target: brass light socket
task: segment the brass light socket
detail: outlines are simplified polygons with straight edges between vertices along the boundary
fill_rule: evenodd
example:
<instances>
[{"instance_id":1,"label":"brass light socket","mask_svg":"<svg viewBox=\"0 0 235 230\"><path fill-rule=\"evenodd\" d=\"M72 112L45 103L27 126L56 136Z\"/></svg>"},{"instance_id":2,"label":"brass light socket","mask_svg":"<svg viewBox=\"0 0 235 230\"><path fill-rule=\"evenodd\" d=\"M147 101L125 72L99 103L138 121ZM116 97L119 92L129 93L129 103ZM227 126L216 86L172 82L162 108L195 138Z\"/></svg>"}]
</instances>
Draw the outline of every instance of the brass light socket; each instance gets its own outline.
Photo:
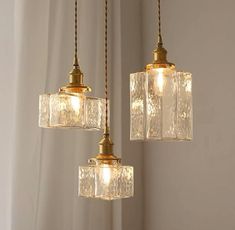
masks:
<instances>
[{"instance_id":1,"label":"brass light socket","mask_svg":"<svg viewBox=\"0 0 235 230\"><path fill-rule=\"evenodd\" d=\"M148 64L146 67L147 70L154 68L166 68L171 67L169 68L174 68L175 66L174 64L167 61L167 50L164 48L162 43L160 43L162 42L158 43L157 49L155 49L153 53L154 55L154 60L152 64Z\"/></svg>"},{"instance_id":2,"label":"brass light socket","mask_svg":"<svg viewBox=\"0 0 235 230\"><path fill-rule=\"evenodd\" d=\"M120 159L113 154L113 143L108 133L105 133L99 144L99 153L96 157L96 158L99 162L103 164L107 164L111 165L116 164L116 163L121 161L121 159Z\"/></svg>"},{"instance_id":3,"label":"brass light socket","mask_svg":"<svg viewBox=\"0 0 235 230\"><path fill-rule=\"evenodd\" d=\"M91 90L91 88L83 84L83 74L81 71L76 58L75 57L74 66L72 70L69 74L69 84L61 88L60 87L60 92L73 93L81 93L90 92Z\"/></svg>"},{"instance_id":4,"label":"brass light socket","mask_svg":"<svg viewBox=\"0 0 235 230\"><path fill-rule=\"evenodd\" d=\"M102 154L111 155L109 154L113 155L113 143L109 135L110 134L104 134L104 135L100 142L99 143L99 153Z\"/></svg>"},{"instance_id":5,"label":"brass light socket","mask_svg":"<svg viewBox=\"0 0 235 230\"><path fill-rule=\"evenodd\" d=\"M154 51L154 63L159 64L163 64L168 63L167 58L167 50L162 46L157 46L159 47L155 50Z\"/></svg>"},{"instance_id":6,"label":"brass light socket","mask_svg":"<svg viewBox=\"0 0 235 230\"><path fill-rule=\"evenodd\" d=\"M81 68L77 68L75 67L69 74L69 83L72 84L76 84L83 85L83 74L80 69Z\"/></svg>"}]
</instances>

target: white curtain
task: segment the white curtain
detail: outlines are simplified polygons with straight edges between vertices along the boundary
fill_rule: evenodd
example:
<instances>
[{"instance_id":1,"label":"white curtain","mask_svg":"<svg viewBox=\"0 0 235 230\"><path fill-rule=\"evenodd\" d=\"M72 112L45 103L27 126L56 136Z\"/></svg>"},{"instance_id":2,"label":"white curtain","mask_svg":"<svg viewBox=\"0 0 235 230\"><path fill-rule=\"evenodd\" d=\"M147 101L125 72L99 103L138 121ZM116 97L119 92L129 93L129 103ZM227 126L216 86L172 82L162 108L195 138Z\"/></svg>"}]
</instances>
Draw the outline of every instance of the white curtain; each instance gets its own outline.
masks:
<instances>
[{"instance_id":1,"label":"white curtain","mask_svg":"<svg viewBox=\"0 0 235 230\"><path fill-rule=\"evenodd\" d=\"M135 166L136 184L135 198L123 201L109 202L78 198L78 166L87 164L87 159L96 154L101 133L87 132L75 130L45 130L38 127L38 95L44 93L57 92L60 86L64 85L68 80L68 74L72 66L74 45L74 0L1 0L1 23L3 30L0 45L4 52L0 54L1 67L5 76L1 76L1 102L5 107L5 113L1 114L1 142L4 147L1 153L0 170L1 188L0 206L0 230L7 230L112 230L122 230L132 228L142 230L142 195L143 187L141 183L142 169L141 144L129 143L128 82L128 73L136 68L140 63L135 56L138 52L139 40L135 36L139 29L138 17L129 23L128 9L133 9L132 14L139 14L133 10L140 7L140 1L132 0L127 3L121 0L111 1L109 10L111 15L109 27L110 43L109 51L111 84L113 137L115 144L115 152L122 157L124 162ZM79 51L80 65L85 76L85 83L92 87L92 96L103 97L103 58L104 46L103 42L104 14L102 0L79 0ZM134 37L129 50L126 49L127 37L130 41ZM123 62L122 57L128 54L129 58Z\"/></svg>"}]
</instances>

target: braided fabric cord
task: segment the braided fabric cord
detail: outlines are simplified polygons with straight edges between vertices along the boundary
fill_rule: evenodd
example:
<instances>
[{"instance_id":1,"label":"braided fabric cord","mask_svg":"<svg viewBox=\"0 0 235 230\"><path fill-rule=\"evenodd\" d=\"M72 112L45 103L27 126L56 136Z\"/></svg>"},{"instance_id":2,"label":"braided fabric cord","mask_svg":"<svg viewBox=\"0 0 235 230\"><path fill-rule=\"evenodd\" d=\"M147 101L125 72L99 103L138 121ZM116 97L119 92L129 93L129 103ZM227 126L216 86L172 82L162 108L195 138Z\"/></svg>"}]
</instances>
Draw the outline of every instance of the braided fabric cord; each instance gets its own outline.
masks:
<instances>
[{"instance_id":1,"label":"braided fabric cord","mask_svg":"<svg viewBox=\"0 0 235 230\"><path fill-rule=\"evenodd\" d=\"M106 129L105 131L108 135L109 130L108 123L108 0L105 0L105 129Z\"/></svg>"}]
</instances>

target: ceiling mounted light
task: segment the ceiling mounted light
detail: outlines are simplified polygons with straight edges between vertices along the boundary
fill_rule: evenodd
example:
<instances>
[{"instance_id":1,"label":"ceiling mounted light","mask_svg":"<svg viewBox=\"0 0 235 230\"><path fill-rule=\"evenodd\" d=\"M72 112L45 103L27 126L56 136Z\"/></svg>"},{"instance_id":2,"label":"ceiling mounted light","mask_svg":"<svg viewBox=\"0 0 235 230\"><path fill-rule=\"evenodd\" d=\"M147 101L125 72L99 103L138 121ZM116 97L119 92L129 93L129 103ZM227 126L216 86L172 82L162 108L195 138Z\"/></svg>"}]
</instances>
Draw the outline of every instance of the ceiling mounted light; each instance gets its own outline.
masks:
<instances>
[{"instance_id":1,"label":"ceiling mounted light","mask_svg":"<svg viewBox=\"0 0 235 230\"><path fill-rule=\"evenodd\" d=\"M104 120L105 100L101 98L89 97L84 94L90 92L91 88L83 84L83 74L81 71L78 61L77 49L78 47L77 42L78 38L77 33L77 4L77 0L75 0L75 52L73 68L69 75L69 83L65 86L59 89L59 92L55 94L46 94L40 95L39 100L39 126L43 128L79 128L87 130L94 129L100 130L104 128Z\"/></svg>"},{"instance_id":2,"label":"ceiling mounted light","mask_svg":"<svg viewBox=\"0 0 235 230\"><path fill-rule=\"evenodd\" d=\"M108 72L107 63L108 59L107 55L108 53L107 34L108 4L107 0L105 0L105 99L106 103L105 124L105 128L103 137L99 144L99 154L95 158L91 158L88 162L89 162L88 166L79 167L79 195L84 197L91 198L97 198L105 200L111 200L132 197L134 192L134 173L133 167L129 166L122 166L120 158L116 157L113 153L113 144L110 135L108 124Z\"/></svg>"},{"instance_id":3,"label":"ceiling mounted light","mask_svg":"<svg viewBox=\"0 0 235 230\"><path fill-rule=\"evenodd\" d=\"M143 72L134 73L130 75L130 140L192 140L193 131L192 122L192 77L190 72L177 72L174 64L167 61L167 51L163 46L161 31L160 0L158 0L158 14L159 28L157 48L154 52L154 59L153 63L146 66L146 70Z\"/></svg>"}]
</instances>

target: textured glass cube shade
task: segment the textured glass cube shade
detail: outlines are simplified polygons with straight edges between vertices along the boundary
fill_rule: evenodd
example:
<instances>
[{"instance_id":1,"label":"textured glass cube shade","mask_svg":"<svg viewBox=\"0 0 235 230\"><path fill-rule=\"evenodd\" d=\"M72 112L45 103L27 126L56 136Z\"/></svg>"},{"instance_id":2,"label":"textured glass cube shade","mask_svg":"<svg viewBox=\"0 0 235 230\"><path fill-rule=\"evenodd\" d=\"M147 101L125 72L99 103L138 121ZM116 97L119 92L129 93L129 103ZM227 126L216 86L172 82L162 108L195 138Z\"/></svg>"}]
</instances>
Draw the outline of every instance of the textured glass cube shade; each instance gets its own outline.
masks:
<instances>
[{"instance_id":1,"label":"textured glass cube shade","mask_svg":"<svg viewBox=\"0 0 235 230\"><path fill-rule=\"evenodd\" d=\"M151 68L145 72L136 73L130 74L130 140L192 140L192 78L190 73L180 72L176 72L175 68L169 68Z\"/></svg>"},{"instance_id":2,"label":"textured glass cube shade","mask_svg":"<svg viewBox=\"0 0 235 230\"><path fill-rule=\"evenodd\" d=\"M91 130L95 129L99 130L104 128L105 118L105 100L100 98L87 97L83 94L78 93L74 94L62 93L56 94L46 94L40 95L39 100L39 126L45 128L78 128Z\"/></svg>"},{"instance_id":3,"label":"textured glass cube shade","mask_svg":"<svg viewBox=\"0 0 235 230\"><path fill-rule=\"evenodd\" d=\"M112 200L126 198L134 196L134 173L133 167L129 166L123 166L119 163L113 165L105 164L98 164L86 166L79 167L79 195L84 197L91 198L96 198L106 200Z\"/></svg>"}]
</instances>

